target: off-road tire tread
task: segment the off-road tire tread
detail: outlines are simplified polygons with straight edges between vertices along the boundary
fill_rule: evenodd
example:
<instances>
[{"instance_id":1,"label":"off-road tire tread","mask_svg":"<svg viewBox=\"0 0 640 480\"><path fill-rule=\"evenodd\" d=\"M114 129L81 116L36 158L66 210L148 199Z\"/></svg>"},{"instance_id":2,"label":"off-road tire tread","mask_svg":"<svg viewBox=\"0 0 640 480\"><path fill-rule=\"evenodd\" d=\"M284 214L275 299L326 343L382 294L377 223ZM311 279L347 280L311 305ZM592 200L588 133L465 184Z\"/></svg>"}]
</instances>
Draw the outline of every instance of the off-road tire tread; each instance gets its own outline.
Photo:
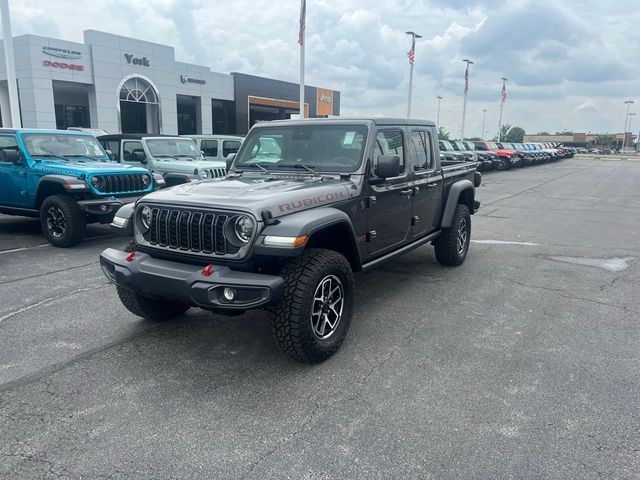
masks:
<instances>
[{"instance_id":1,"label":"off-road tire tread","mask_svg":"<svg viewBox=\"0 0 640 480\"><path fill-rule=\"evenodd\" d=\"M166 300L148 297L125 287L117 286L117 293L123 305L133 314L146 319L156 321L163 321L170 320L179 316L186 312L190 307L187 305Z\"/></svg>"},{"instance_id":2,"label":"off-road tire tread","mask_svg":"<svg viewBox=\"0 0 640 480\"><path fill-rule=\"evenodd\" d=\"M335 251L322 249L308 249L301 255L286 261L279 273L285 281L282 300L268 310L272 312L271 325L272 334L276 342L283 352L295 359L310 363L318 363L324 361L337 351L348 331L352 312L352 299L346 298L353 293L353 276L350 264L345 257ZM340 338L331 348L319 349L317 345L302 331L300 322L308 322L307 309L305 302L305 297L308 293L307 289L315 290L314 277L329 265L342 269L346 276L348 284L342 284L345 291L345 308L341 322L348 322ZM309 294L313 296L314 290Z\"/></svg>"},{"instance_id":3,"label":"off-road tire tread","mask_svg":"<svg viewBox=\"0 0 640 480\"><path fill-rule=\"evenodd\" d=\"M453 217L451 227L443 231L441 235L434 241L435 252L436 258L440 264L447 266L458 266L462 264L466 257L466 251L464 256L460 256L457 251L457 231L459 222L462 218L466 218L470 229L468 233L469 239L471 234L471 226L470 213L468 207L463 204L457 204Z\"/></svg>"},{"instance_id":4,"label":"off-road tire tread","mask_svg":"<svg viewBox=\"0 0 640 480\"><path fill-rule=\"evenodd\" d=\"M78 244L84 239L86 228L86 219L77 204L75 198L62 194L46 197L42 204L40 212L40 219L43 232L48 241L54 246L62 248L70 247ZM51 202L59 203L57 204L63 211L67 225L67 229L70 233L65 240L57 240L48 235L46 221L46 211Z\"/></svg>"}]
</instances>

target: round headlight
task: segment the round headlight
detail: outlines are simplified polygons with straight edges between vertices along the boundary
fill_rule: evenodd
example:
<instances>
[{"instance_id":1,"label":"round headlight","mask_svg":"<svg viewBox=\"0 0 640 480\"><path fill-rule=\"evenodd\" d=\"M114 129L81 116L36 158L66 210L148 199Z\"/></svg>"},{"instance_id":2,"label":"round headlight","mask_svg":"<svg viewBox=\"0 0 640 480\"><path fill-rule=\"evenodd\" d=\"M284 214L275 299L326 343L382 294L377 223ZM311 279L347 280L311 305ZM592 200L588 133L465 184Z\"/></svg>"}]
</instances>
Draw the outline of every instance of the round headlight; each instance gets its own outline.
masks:
<instances>
[{"instance_id":1,"label":"round headlight","mask_svg":"<svg viewBox=\"0 0 640 480\"><path fill-rule=\"evenodd\" d=\"M250 239L253 233L253 228L254 228L252 220L248 216L244 215L240 216L236 219L234 230L238 239L244 243L247 243Z\"/></svg>"},{"instance_id":2,"label":"round headlight","mask_svg":"<svg viewBox=\"0 0 640 480\"><path fill-rule=\"evenodd\" d=\"M150 175L146 174L145 174L141 176L142 180L142 183L145 188L151 183L151 179Z\"/></svg>"},{"instance_id":3,"label":"round headlight","mask_svg":"<svg viewBox=\"0 0 640 480\"><path fill-rule=\"evenodd\" d=\"M208 179L210 177L210 173L209 170L203 169L204 170L200 171L200 176L204 179Z\"/></svg>"},{"instance_id":4,"label":"round headlight","mask_svg":"<svg viewBox=\"0 0 640 480\"><path fill-rule=\"evenodd\" d=\"M144 228L144 231L148 231L150 227L152 219L152 210L149 206L144 206L141 211L140 216L141 223L143 228Z\"/></svg>"},{"instance_id":5,"label":"round headlight","mask_svg":"<svg viewBox=\"0 0 640 480\"><path fill-rule=\"evenodd\" d=\"M99 187L101 184L101 178L97 176L92 176L90 179L90 181L91 185L95 188L99 188Z\"/></svg>"}]
</instances>

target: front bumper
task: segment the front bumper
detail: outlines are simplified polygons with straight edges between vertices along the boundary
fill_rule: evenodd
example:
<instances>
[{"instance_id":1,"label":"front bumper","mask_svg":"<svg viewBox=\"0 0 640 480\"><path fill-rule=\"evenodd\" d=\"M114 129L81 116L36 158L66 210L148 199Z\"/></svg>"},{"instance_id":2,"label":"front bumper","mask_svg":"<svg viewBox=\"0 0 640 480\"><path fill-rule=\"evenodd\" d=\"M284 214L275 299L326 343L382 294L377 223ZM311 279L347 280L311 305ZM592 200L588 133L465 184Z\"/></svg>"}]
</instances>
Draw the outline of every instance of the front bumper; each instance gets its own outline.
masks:
<instances>
[{"instance_id":1,"label":"front bumper","mask_svg":"<svg viewBox=\"0 0 640 480\"><path fill-rule=\"evenodd\" d=\"M127 261L128 253L110 248L103 251L100 256L100 264L104 274L114 284L152 296L157 296L177 300L183 303L211 310L244 310L258 308L277 302L282 298L284 280L278 276L236 271L224 266L213 266L208 277L203 274L203 267L157 259L145 253L136 252L131 261ZM229 300L223 295L226 287L236 292L233 300Z\"/></svg>"},{"instance_id":2,"label":"front bumper","mask_svg":"<svg viewBox=\"0 0 640 480\"><path fill-rule=\"evenodd\" d=\"M105 215L113 216L118 209L124 205L135 202L135 201L151 192L140 194L140 195L121 197L116 197L112 196L99 199L83 200L79 200L77 203L80 208L80 210L87 214L94 215Z\"/></svg>"}]
</instances>

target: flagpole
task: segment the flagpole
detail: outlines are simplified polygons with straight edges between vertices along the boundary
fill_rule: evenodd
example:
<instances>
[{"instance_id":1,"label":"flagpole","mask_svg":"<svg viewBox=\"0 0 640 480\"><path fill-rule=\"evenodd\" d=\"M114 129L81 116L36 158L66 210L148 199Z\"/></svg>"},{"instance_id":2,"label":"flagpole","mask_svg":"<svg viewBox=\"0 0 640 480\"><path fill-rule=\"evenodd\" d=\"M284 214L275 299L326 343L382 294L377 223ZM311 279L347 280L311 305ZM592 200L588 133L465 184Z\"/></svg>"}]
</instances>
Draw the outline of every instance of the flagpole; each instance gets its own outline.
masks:
<instances>
[{"instance_id":1,"label":"flagpole","mask_svg":"<svg viewBox=\"0 0 640 480\"><path fill-rule=\"evenodd\" d=\"M499 142L503 139L501 137L502 129L503 107L505 102L506 82L508 79L504 77L502 77L503 84L502 88L501 97L501 103L500 108L499 123L498 140Z\"/></svg>"},{"instance_id":2,"label":"flagpole","mask_svg":"<svg viewBox=\"0 0 640 480\"><path fill-rule=\"evenodd\" d=\"M409 89L407 111L407 118L411 117L412 90L413 80L414 67L415 49L415 40L422 37L422 36L412 31L404 32L412 37L412 46L410 52L408 53L410 66Z\"/></svg>"},{"instance_id":3,"label":"flagpole","mask_svg":"<svg viewBox=\"0 0 640 480\"><path fill-rule=\"evenodd\" d=\"M20 115L15 65L13 43L11 28L10 16L8 0L0 0L0 14L1 16L4 48L8 87L11 124L12 128L21 128L21 119Z\"/></svg>"},{"instance_id":4,"label":"flagpole","mask_svg":"<svg viewBox=\"0 0 640 480\"><path fill-rule=\"evenodd\" d=\"M306 0L301 0L300 23L299 38L298 42L300 45L300 83L299 104L300 118L305 119L305 80L304 76L305 72L305 40L306 18Z\"/></svg>"},{"instance_id":5,"label":"flagpole","mask_svg":"<svg viewBox=\"0 0 640 480\"><path fill-rule=\"evenodd\" d=\"M469 65L475 63L467 59L462 60L467 64L465 72L465 83L464 94L463 109L462 122L461 129L460 140L464 140L464 134L466 114L466 110L468 90L468 81Z\"/></svg>"}]
</instances>

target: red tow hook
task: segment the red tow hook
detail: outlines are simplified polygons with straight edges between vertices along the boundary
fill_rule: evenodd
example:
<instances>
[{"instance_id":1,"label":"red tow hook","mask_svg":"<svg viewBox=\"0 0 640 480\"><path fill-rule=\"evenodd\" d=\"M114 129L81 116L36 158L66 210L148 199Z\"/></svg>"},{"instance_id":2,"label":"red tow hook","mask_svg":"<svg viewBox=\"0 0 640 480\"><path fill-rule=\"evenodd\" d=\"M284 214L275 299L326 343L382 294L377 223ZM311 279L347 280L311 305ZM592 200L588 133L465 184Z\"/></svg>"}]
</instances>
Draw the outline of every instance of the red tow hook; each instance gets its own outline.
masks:
<instances>
[{"instance_id":1,"label":"red tow hook","mask_svg":"<svg viewBox=\"0 0 640 480\"><path fill-rule=\"evenodd\" d=\"M211 264L209 264L205 266L202 271L202 275L205 277L207 277L211 276L214 266Z\"/></svg>"},{"instance_id":2,"label":"red tow hook","mask_svg":"<svg viewBox=\"0 0 640 480\"><path fill-rule=\"evenodd\" d=\"M126 261L129 263L131 263L133 260L135 256L135 252L130 252L126 257Z\"/></svg>"}]
</instances>

